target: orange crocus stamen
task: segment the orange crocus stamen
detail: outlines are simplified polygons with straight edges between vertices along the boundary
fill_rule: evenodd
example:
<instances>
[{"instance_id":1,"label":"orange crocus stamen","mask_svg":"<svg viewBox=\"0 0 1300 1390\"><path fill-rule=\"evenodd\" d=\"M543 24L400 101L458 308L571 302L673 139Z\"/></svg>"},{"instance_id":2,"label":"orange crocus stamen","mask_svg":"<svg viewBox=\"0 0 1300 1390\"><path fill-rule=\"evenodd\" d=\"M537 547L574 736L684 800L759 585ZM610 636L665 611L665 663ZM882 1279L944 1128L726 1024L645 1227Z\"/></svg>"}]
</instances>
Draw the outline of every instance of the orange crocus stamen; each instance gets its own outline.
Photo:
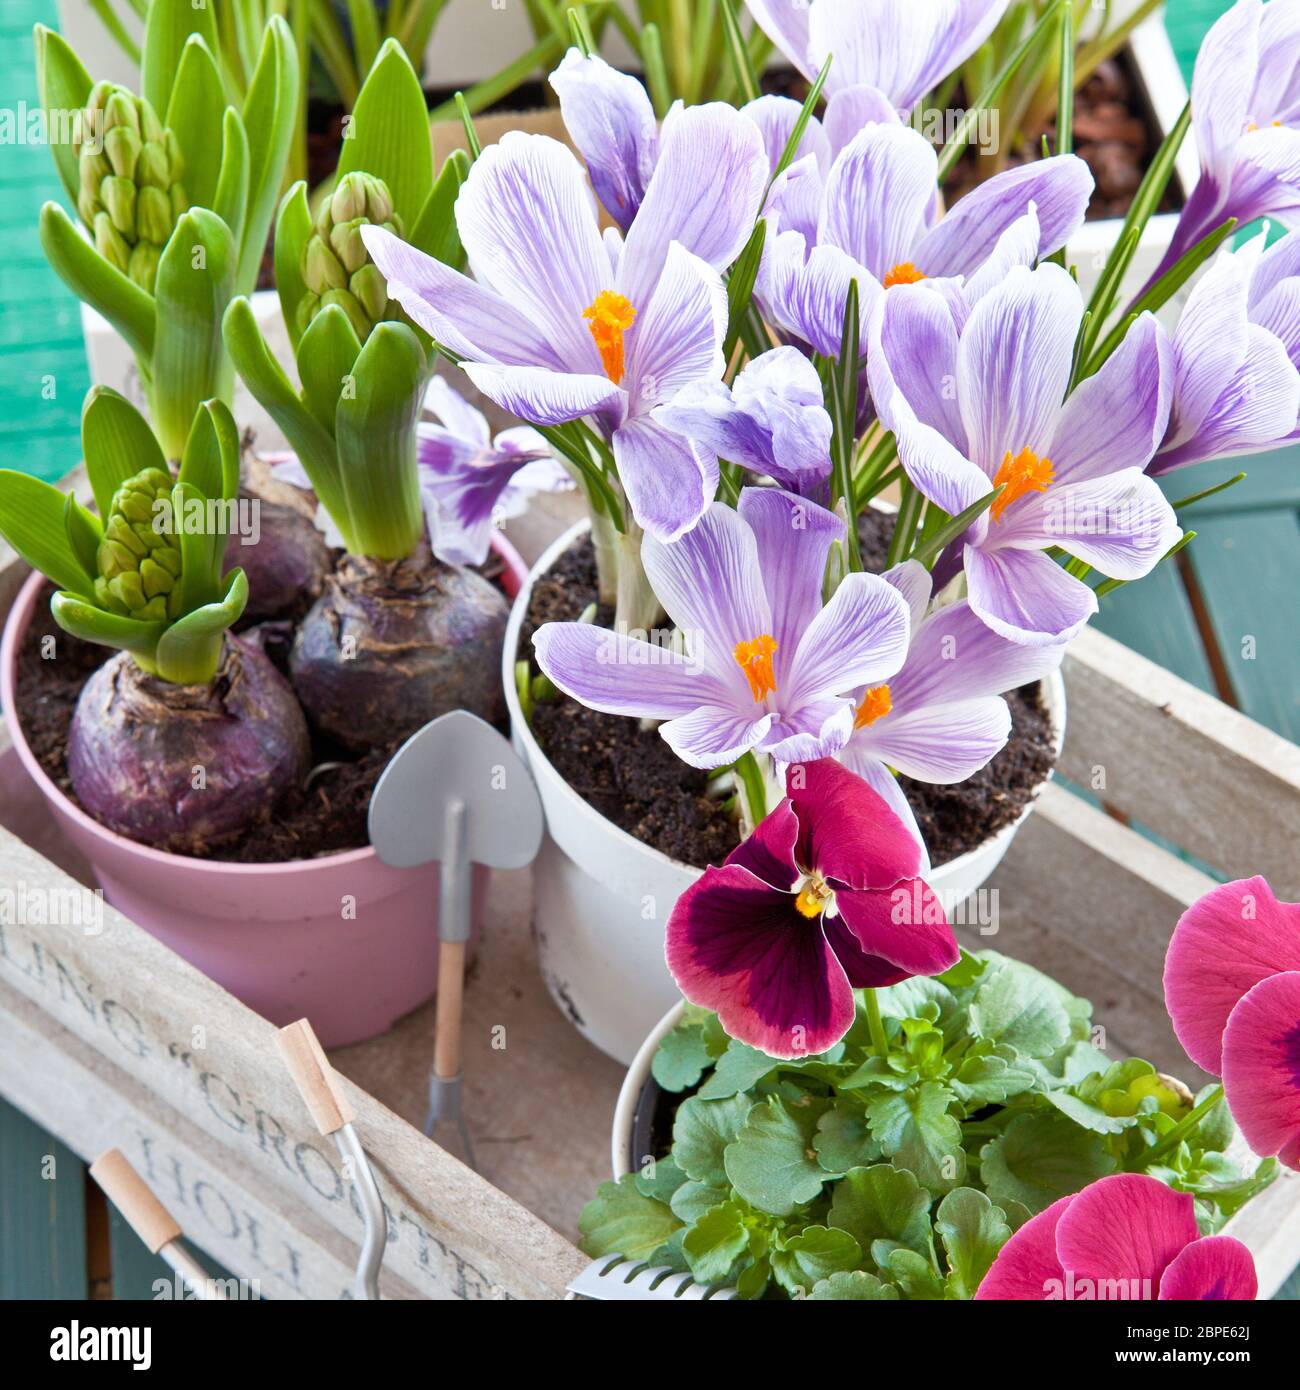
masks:
<instances>
[{"instance_id":1,"label":"orange crocus stamen","mask_svg":"<svg viewBox=\"0 0 1300 1390\"><path fill-rule=\"evenodd\" d=\"M755 702L762 702L767 695L776 690L772 659L778 645L772 636L764 634L751 641L741 641L734 647L734 657L747 678Z\"/></svg>"},{"instance_id":2,"label":"orange crocus stamen","mask_svg":"<svg viewBox=\"0 0 1300 1390\"><path fill-rule=\"evenodd\" d=\"M624 333L632 326L637 311L625 297L612 291L605 290L599 293L593 303L583 310L583 317L589 321L589 328L598 349L606 375L615 385L620 382L624 373Z\"/></svg>"},{"instance_id":3,"label":"orange crocus stamen","mask_svg":"<svg viewBox=\"0 0 1300 1390\"><path fill-rule=\"evenodd\" d=\"M892 702L888 683L866 691L856 712L854 724L855 730L867 727L891 712Z\"/></svg>"},{"instance_id":4,"label":"orange crocus stamen","mask_svg":"<svg viewBox=\"0 0 1300 1390\"><path fill-rule=\"evenodd\" d=\"M897 285L914 284L928 278L913 262L907 261L895 265L886 275L883 283L885 290Z\"/></svg>"},{"instance_id":5,"label":"orange crocus stamen","mask_svg":"<svg viewBox=\"0 0 1300 1390\"><path fill-rule=\"evenodd\" d=\"M1015 456L1008 452L993 481L995 488L1006 486L1005 490L990 508L994 522L1000 522L1004 513L1010 505L1031 491L1044 492L1054 479L1054 467L1049 459L1040 457L1027 448Z\"/></svg>"}]
</instances>

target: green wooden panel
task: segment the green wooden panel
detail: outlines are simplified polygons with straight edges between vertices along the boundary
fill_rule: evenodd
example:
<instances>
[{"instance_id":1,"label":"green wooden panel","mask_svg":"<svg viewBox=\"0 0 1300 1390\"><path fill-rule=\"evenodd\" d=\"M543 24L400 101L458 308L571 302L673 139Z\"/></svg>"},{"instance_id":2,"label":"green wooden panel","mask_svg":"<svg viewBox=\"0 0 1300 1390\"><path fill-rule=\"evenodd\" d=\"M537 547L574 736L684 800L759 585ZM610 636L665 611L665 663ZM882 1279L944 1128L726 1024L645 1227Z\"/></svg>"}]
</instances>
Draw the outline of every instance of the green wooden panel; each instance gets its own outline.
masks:
<instances>
[{"instance_id":1,"label":"green wooden panel","mask_svg":"<svg viewBox=\"0 0 1300 1390\"><path fill-rule=\"evenodd\" d=\"M1214 686L1210 669L1188 599L1174 563L1164 563L1144 579L1114 592L1101 600L1095 627L1202 689L1213 692Z\"/></svg>"},{"instance_id":2,"label":"green wooden panel","mask_svg":"<svg viewBox=\"0 0 1300 1390\"><path fill-rule=\"evenodd\" d=\"M1202 517L1276 508L1300 509L1300 446L1291 446L1284 449L1247 457L1193 466L1165 476L1159 481L1165 494L1172 503L1219 485L1240 473L1248 475L1243 481L1209 499L1192 504L1183 511L1182 522L1199 530L1198 523Z\"/></svg>"},{"instance_id":3,"label":"green wooden panel","mask_svg":"<svg viewBox=\"0 0 1300 1390\"><path fill-rule=\"evenodd\" d=\"M154 1296L154 1281L160 1279L171 1282L173 1277L171 1269L160 1257L153 1255L110 1203L109 1208L112 1288L114 1300L152 1300Z\"/></svg>"},{"instance_id":4,"label":"green wooden panel","mask_svg":"<svg viewBox=\"0 0 1300 1390\"><path fill-rule=\"evenodd\" d=\"M77 1156L0 1098L0 1299L82 1299L87 1298L85 1168Z\"/></svg>"}]
</instances>

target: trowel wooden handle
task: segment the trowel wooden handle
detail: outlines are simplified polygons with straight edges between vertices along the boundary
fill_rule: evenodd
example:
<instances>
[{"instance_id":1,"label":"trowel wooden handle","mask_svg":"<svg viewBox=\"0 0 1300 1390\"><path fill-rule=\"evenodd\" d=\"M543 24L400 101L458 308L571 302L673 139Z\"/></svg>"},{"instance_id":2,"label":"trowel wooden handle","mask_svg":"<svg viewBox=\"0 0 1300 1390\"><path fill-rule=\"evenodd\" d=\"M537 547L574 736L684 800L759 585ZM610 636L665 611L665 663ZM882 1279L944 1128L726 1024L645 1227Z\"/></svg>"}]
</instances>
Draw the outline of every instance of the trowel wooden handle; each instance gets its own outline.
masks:
<instances>
[{"instance_id":1,"label":"trowel wooden handle","mask_svg":"<svg viewBox=\"0 0 1300 1390\"><path fill-rule=\"evenodd\" d=\"M309 1022L303 1019L279 1029L277 1040L283 1059L321 1134L326 1135L334 1133L355 1118L353 1107L342 1090L338 1078L319 1043Z\"/></svg>"},{"instance_id":2,"label":"trowel wooden handle","mask_svg":"<svg viewBox=\"0 0 1300 1390\"><path fill-rule=\"evenodd\" d=\"M123 1153L117 1149L110 1149L101 1154L90 1166L91 1175L152 1254L157 1254L161 1249L182 1236L181 1228L169 1212L139 1176Z\"/></svg>"},{"instance_id":3,"label":"trowel wooden handle","mask_svg":"<svg viewBox=\"0 0 1300 1390\"><path fill-rule=\"evenodd\" d=\"M440 942L434 1069L435 1075L441 1078L453 1077L459 1074L466 942Z\"/></svg>"}]
</instances>

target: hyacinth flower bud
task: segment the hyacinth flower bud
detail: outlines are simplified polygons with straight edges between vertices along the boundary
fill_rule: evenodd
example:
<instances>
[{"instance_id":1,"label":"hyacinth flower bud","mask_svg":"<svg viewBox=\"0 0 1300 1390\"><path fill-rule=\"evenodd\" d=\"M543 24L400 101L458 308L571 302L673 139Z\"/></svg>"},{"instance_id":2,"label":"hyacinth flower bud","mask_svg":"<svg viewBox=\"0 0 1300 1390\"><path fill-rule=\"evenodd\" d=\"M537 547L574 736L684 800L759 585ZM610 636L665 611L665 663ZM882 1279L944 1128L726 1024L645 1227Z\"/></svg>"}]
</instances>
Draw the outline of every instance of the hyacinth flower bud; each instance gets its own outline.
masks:
<instances>
[{"instance_id":1,"label":"hyacinth flower bud","mask_svg":"<svg viewBox=\"0 0 1300 1390\"><path fill-rule=\"evenodd\" d=\"M149 467L123 482L115 494L96 558L99 572L94 584L96 600L109 611L143 621L162 621L179 617L181 593L178 584L182 569L182 558L171 514L172 479L162 470Z\"/></svg>"}]
</instances>

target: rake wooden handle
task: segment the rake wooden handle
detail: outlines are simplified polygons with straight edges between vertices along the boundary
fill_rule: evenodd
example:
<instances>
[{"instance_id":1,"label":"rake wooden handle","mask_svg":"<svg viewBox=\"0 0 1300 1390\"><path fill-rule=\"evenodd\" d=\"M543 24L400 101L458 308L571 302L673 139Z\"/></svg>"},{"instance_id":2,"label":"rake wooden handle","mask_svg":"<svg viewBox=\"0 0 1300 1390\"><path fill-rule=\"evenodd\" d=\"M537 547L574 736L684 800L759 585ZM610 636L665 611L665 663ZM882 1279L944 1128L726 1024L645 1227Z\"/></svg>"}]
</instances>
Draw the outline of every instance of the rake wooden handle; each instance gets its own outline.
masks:
<instances>
[{"instance_id":1,"label":"rake wooden handle","mask_svg":"<svg viewBox=\"0 0 1300 1390\"><path fill-rule=\"evenodd\" d=\"M119 1149L110 1149L98 1156L90 1166L91 1175L153 1255L178 1238L183 1232L171 1214L140 1177L124 1154Z\"/></svg>"},{"instance_id":2,"label":"rake wooden handle","mask_svg":"<svg viewBox=\"0 0 1300 1390\"><path fill-rule=\"evenodd\" d=\"M277 1036L278 1045L284 1061L321 1134L330 1135L354 1120L355 1112L307 1019L302 1019L280 1029Z\"/></svg>"},{"instance_id":3,"label":"rake wooden handle","mask_svg":"<svg viewBox=\"0 0 1300 1390\"><path fill-rule=\"evenodd\" d=\"M466 943L443 941L440 944L434 1065L434 1075L440 1078L456 1077L460 1071L460 1054Z\"/></svg>"}]
</instances>

